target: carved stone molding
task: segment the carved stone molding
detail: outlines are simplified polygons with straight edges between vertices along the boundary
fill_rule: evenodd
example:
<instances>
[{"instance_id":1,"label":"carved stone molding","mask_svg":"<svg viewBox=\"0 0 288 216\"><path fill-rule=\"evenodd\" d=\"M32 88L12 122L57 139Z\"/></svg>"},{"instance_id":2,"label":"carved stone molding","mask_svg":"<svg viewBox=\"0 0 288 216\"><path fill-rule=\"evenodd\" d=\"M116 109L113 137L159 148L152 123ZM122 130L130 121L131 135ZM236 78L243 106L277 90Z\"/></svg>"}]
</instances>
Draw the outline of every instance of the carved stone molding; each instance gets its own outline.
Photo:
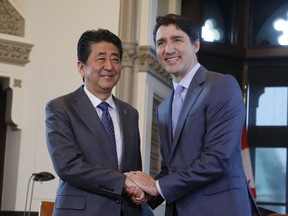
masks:
<instances>
[{"instance_id":1,"label":"carved stone molding","mask_svg":"<svg viewBox=\"0 0 288 216\"><path fill-rule=\"evenodd\" d=\"M25 22L24 19L18 12L10 3L8 0L0 0L0 33L18 36L24 36L24 26Z\"/></svg>"},{"instance_id":2,"label":"carved stone molding","mask_svg":"<svg viewBox=\"0 0 288 216\"><path fill-rule=\"evenodd\" d=\"M24 65L28 63L29 61L29 55L33 46L32 44L25 43L21 42L13 41L2 39L0 37L0 62L13 64L20 65Z\"/></svg>"},{"instance_id":3,"label":"carved stone molding","mask_svg":"<svg viewBox=\"0 0 288 216\"><path fill-rule=\"evenodd\" d=\"M170 87L172 86L171 77L169 73L163 69L163 68L159 63L156 57L155 51L149 46L139 46L138 56L139 66L139 72L148 72Z\"/></svg>"},{"instance_id":4,"label":"carved stone molding","mask_svg":"<svg viewBox=\"0 0 288 216\"><path fill-rule=\"evenodd\" d=\"M137 51L137 42L135 41L122 41L123 53L123 55L121 63L121 71L122 69L120 81L118 83L116 87L116 96L121 99L128 103L133 104L133 91L130 90L133 89L134 65L135 60Z\"/></svg>"},{"instance_id":5,"label":"carved stone molding","mask_svg":"<svg viewBox=\"0 0 288 216\"><path fill-rule=\"evenodd\" d=\"M122 41L123 53L122 64L122 68L125 67L131 67L132 69L135 60L137 56L137 49L138 43L135 41Z\"/></svg>"}]
</instances>

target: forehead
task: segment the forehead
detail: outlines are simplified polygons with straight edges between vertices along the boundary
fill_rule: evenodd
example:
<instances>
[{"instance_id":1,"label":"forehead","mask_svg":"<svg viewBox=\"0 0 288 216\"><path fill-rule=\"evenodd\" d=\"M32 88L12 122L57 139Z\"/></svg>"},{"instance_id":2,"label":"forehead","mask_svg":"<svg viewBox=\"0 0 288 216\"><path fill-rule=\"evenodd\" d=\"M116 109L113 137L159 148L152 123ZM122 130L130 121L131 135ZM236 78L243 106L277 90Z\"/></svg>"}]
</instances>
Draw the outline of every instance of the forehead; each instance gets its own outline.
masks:
<instances>
[{"instance_id":1,"label":"forehead","mask_svg":"<svg viewBox=\"0 0 288 216\"><path fill-rule=\"evenodd\" d=\"M91 55L92 53L97 54L115 54L119 55L119 51L117 47L112 43L104 41L100 41L102 42L93 43L91 46Z\"/></svg>"},{"instance_id":2,"label":"forehead","mask_svg":"<svg viewBox=\"0 0 288 216\"><path fill-rule=\"evenodd\" d=\"M183 31L175 26L174 24L169 24L171 25L165 26L163 25L159 27L156 33L156 41L163 39L166 39L171 37L180 36L185 38L189 38L187 34Z\"/></svg>"}]
</instances>

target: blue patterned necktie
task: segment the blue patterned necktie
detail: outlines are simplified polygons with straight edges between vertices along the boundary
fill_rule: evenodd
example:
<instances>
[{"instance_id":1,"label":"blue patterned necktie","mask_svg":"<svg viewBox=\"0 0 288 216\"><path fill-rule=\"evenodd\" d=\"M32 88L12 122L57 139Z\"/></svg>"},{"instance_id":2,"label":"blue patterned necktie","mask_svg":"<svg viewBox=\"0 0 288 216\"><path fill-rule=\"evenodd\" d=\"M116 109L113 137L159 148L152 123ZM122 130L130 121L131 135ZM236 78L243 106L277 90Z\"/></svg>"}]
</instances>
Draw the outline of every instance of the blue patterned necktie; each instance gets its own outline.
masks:
<instances>
[{"instance_id":1,"label":"blue patterned necktie","mask_svg":"<svg viewBox=\"0 0 288 216\"><path fill-rule=\"evenodd\" d=\"M180 85L177 85L176 89L174 93L173 103L172 112L172 125L173 135L174 135L176 127L180 113L183 103L183 98L181 94L184 89L184 87Z\"/></svg>"},{"instance_id":2,"label":"blue patterned necktie","mask_svg":"<svg viewBox=\"0 0 288 216\"><path fill-rule=\"evenodd\" d=\"M110 115L108 110L109 104L106 102L101 102L97 107L101 109L103 113L102 114L102 124L104 128L112 146L114 156L118 165L117 153L116 146L115 135L114 131L113 122Z\"/></svg>"}]
</instances>

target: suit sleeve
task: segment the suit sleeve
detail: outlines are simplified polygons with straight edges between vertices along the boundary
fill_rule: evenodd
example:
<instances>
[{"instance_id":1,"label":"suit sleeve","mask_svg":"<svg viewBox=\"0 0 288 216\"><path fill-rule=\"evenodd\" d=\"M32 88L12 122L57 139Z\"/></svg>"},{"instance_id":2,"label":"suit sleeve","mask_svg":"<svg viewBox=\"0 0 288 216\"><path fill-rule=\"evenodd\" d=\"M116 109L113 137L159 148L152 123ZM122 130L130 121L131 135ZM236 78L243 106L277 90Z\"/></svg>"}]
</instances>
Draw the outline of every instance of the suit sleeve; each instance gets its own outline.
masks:
<instances>
[{"instance_id":1,"label":"suit sleeve","mask_svg":"<svg viewBox=\"0 0 288 216\"><path fill-rule=\"evenodd\" d=\"M236 80L230 75L215 76L213 82L204 83L203 90L198 100L200 109L194 115L199 115L198 122L190 122L192 118L186 118L186 128L182 131L180 144L176 148L175 155L180 153L187 154L191 150L178 148L186 148L190 145L198 145L198 155L192 157L189 165L177 167L167 175L159 179L160 187L168 204L184 196L208 185L216 181L229 173L234 167L238 167L237 162L242 164L241 157L241 146L240 144L242 129L244 123L245 111L242 93ZM201 128L198 134L191 128ZM188 140L196 140L194 143ZM179 156L178 160L182 160Z\"/></svg>"},{"instance_id":2,"label":"suit sleeve","mask_svg":"<svg viewBox=\"0 0 288 216\"><path fill-rule=\"evenodd\" d=\"M46 133L48 150L51 157L54 168L59 177L64 181L80 189L114 198L118 198L121 196L125 180L125 176L119 172L103 165L102 164L92 163L84 157L83 152L79 143L79 138L76 138L76 134L75 130L72 126L72 121L71 114L66 105L65 100L58 99L48 103L46 107ZM77 127L81 127L80 123Z\"/></svg>"}]
</instances>

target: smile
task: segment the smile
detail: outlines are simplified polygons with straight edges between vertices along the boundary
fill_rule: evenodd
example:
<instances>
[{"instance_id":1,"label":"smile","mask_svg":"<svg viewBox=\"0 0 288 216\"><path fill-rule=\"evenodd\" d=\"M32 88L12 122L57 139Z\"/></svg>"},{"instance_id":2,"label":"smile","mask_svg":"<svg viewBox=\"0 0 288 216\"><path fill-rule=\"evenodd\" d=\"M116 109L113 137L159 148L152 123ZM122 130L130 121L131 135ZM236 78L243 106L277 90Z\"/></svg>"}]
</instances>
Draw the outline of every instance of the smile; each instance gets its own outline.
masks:
<instances>
[{"instance_id":1,"label":"smile","mask_svg":"<svg viewBox=\"0 0 288 216\"><path fill-rule=\"evenodd\" d=\"M168 62L173 62L179 60L179 57L173 57L171 58L166 58L165 60Z\"/></svg>"}]
</instances>

